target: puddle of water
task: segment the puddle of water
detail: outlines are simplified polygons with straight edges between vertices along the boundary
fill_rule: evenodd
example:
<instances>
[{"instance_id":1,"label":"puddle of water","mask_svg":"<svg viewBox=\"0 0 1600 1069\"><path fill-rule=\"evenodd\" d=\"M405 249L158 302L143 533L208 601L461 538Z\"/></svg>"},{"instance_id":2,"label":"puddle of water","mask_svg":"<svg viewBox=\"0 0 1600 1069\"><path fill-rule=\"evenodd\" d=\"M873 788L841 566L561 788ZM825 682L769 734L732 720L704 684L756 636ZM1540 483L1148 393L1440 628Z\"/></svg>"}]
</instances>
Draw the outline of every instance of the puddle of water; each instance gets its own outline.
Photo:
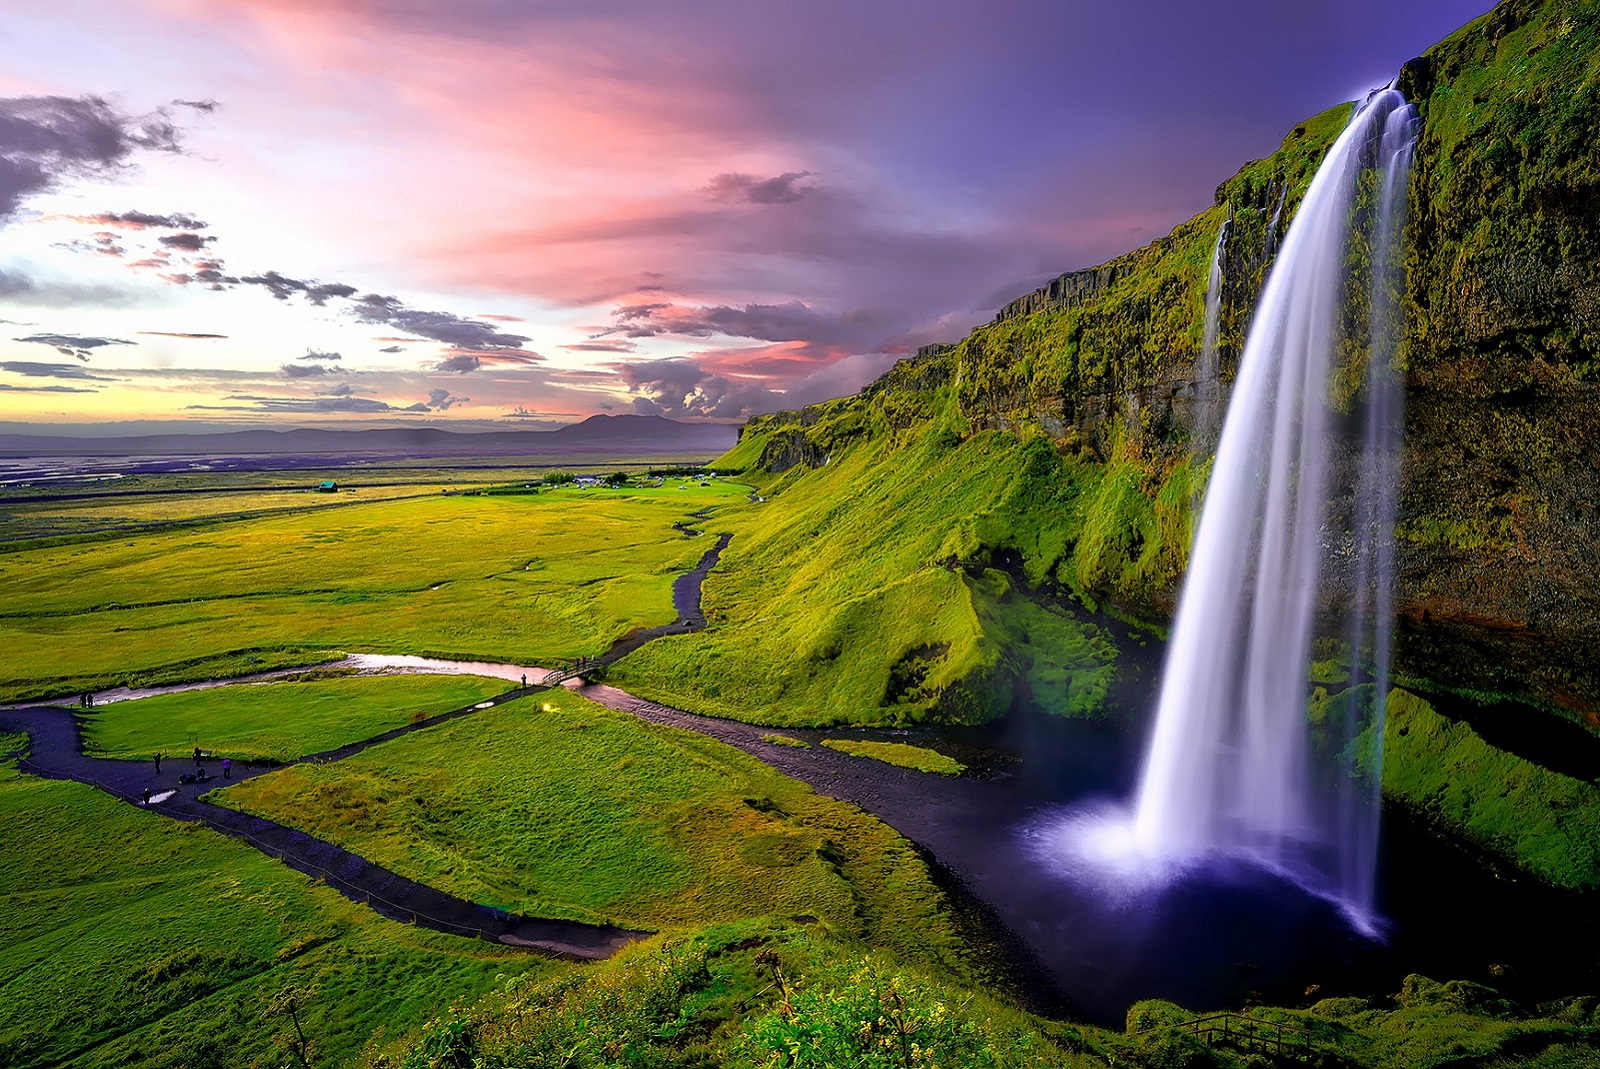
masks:
<instances>
[{"instance_id":1,"label":"puddle of water","mask_svg":"<svg viewBox=\"0 0 1600 1069\"><path fill-rule=\"evenodd\" d=\"M413 656L365 654L351 654L336 667L351 667L364 671L387 671L434 674L470 675L501 679L520 683L525 676L530 685L541 682L550 670L534 666L525 666L497 663L457 661Z\"/></svg>"}]
</instances>

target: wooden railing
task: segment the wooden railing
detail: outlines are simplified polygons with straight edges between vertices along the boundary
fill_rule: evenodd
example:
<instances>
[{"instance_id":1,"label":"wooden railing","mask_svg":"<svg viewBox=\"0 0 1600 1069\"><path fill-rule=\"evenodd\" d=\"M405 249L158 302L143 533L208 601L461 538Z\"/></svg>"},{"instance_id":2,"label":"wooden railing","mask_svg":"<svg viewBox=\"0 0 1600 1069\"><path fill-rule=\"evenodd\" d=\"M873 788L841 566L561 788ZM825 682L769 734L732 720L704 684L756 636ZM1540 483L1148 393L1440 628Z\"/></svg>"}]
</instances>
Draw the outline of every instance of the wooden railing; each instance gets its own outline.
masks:
<instances>
[{"instance_id":1,"label":"wooden railing","mask_svg":"<svg viewBox=\"0 0 1600 1069\"><path fill-rule=\"evenodd\" d=\"M1309 1061L1312 1053L1311 1033L1305 1029L1232 1012L1225 1012L1206 1016L1170 1027L1195 1036L1210 1046L1223 1045L1271 1054L1281 1060Z\"/></svg>"}]
</instances>

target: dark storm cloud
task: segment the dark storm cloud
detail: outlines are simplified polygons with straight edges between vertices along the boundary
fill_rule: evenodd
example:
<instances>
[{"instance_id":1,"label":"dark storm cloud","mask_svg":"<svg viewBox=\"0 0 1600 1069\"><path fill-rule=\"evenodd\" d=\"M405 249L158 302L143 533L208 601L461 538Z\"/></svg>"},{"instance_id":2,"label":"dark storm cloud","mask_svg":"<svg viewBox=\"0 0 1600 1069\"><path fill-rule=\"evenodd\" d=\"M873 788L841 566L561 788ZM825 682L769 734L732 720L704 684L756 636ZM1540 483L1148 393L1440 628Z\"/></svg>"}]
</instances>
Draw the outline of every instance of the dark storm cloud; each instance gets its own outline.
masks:
<instances>
[{"instance_id":1,"label":"dark storm cloud","mask_svg":"<svg viewBox=\"0 0 1600 1069\"><path fill-rule=\"evenodd\" d=\"M482 365L482 358L474 354L467 353L451 356L435 364L435 370L443 372L465 374L479 369Z\"/></svg>"},{"instance_id":2,"label":"dark storm cloud","mask_svg":"<svg viewBox=\"0 0 1600 1069\"><path fill-rule=\"evenodd\" d=\"M92 374L80 365L26 361L0 361L0 370L29 377L60 378L78 380L111 382L119 380L110 377Z\"/></svg>"},{"instance_id":3,"label":"dark storm cloud","mask_svg":"<svg viewBox=\"0 0 1600 1069\"><path fill-rule=\"evenodd\" d=\"M304 295L311 304L320 306L333 297L345 298L352 297L357 291L356 287L341 283L325 283L315 280L303 280L285 276L274 270L270 270L260 275L238 277L237 282L249 285L259 285L269 290L276 299L286 300L297 294Z\"/></svg>"},{"instance_id":4,"label":"dark storm cloud","mask_svg":"<svg viewBox=\"0 0 1600 1069\"><path fill-rule=\"evenodd\" d=\"M720 335L777 342L806 341L822 344L846 344L853 341L864 341L882 327L880 318L860 312L845 316L821 312L798 301L778 305L753 304L737 307L724 305L701 307L655 304L624 306L614 313L621 331L634 338L664 334L701 337Z\"/></svg>"},{"instance_id":5,"label":"dark storm cloud","mask_svg":"<svg viewBox=\"0 0 1600 1069\"><path fill-rule=\"evenodd\" d=\"M102 213L94 216L76 217L79 221L93 225L116 227L123 229L138 230L155 228L191 231L207 228L207 223L188 215L179 213L162 215L133 211L119 213Z\"/></svg>"},{"instance_id":6,"label":"dark storm cloud","mask_svg":"<svg viewBox=\"0 0 1600 1069\"><path fill-rule=\"evenodd\" d=\"M706 370L690 360L681 357L612 365L633 395L635 411L645 414L673 416L698 416L722 418L743 418L757 412L770 411L783 407L783 396L756 383L736 382Z\"/></svg>"},{"instance_id":7,"label":"dark storm cloud","mask_svg":"<svg viewBox=\"0 0 1600 1069\"><path fill-rule=\"evenodd\" d=\"M0 99L0 224L13 217L25 198L54 189L63 179L108 176L125 167L130 157L138 150L179 152L179 132L163 110L144 115L127 114L100 97L35 96Z\"/></svg>"},{"instance_id":8,"label":"dark storm cloud","mask_svg":"<svg viewBox=\"0 0 1600 1069\"><path fill-rule=\"evenodd\" d=\"M190 232L159 236L158 240L163 246L193 252L201 251L205 245L216 240L215 236L203 236Z\"/></svg>"},{"instance_id":9,"label":"dark storm cloud","mask_svg":"<svg viewBox=\"0 0 1600 1069\"><path fill-rule=\"evenodd\" d=\"M424 402L427 408L437 411L446 411L455 405L470 403L471 398L453 395L449 390L441 389L432 389L428 401Z\"/></svg>"},{"instance_id":10,"label":"dark storm cloud","mask_svg":"<svg viewBox=\"0 0 1600 1069\"><path fill-rule=\"evenodd\" d=\"M123 346L137 343L121 339L97 337L86 337L56 334L38 334L13 339L18 342L51 345L64 355L72 356L87 363L91 351L98 348L116 345Z\"/></svg>"},{"instance_id":11,"label":"dark storm cloud","mask_svg":"<svg viewBox=\"0 0 1600 1069\"><path fill-rule=\"evenodd\" d=\"M743 173L724 173L713 177L706 190L713 198L722 201L744 201L759 204L793 203L814 192L814 187L795 185L799 180L813 176L814 171L785 172L766 179Z\"/></svg>"},{"instance_id":12,"label":"dark storm cloud","mask_svg":"<svg viewBox=\"0 0 1600 1069\"><path fill-rule=\"evenodd\" d=\"M483 322L443 312L436 312L410 308L392 296L366 294L353 302L356 316L366 322L390 325L400 330L462 349L487 351L502 349L520 349L529 337L502 332Z\"/></svg>"}]
</instances>

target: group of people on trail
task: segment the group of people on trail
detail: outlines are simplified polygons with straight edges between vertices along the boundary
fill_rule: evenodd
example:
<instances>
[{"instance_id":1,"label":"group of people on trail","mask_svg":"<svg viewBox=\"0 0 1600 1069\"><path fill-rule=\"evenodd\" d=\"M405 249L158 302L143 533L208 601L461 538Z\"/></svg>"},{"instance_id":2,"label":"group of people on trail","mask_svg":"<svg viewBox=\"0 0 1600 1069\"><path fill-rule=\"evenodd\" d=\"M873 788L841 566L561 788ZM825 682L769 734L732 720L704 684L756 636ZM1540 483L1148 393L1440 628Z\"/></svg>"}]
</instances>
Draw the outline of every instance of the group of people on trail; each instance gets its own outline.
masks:
<instances>
[{"instance_id":1,"label":"group of people on trail","mask_svg":"<svg viewBox=\"0 0 1600 1069\"><path fill-rule=\"evenodd\" d=\"M85 692L80 695L79 702L80 707L85 708L93 707L94 696L91 692Z\"/></svg>"},{"instance_id":2,"label":"group of people on trail","mask_svg":"<svg viewBox=\"0 0 1600 1069\"><path fill-rule=\"evenodd\" d=\"M209 774L203 762L213 756L197 746L192 750L196 771L192 773L181 774L178 778L178 783L182 785L208 782L216 777ZM224 757L220 764L223 780L231 779L232 760ZM155 774L159 777L164 756L160 751L154 755ZM152 790L147 787L142 792L143 803L147 808L151 802Z\"/></svg>"}]
</instances>

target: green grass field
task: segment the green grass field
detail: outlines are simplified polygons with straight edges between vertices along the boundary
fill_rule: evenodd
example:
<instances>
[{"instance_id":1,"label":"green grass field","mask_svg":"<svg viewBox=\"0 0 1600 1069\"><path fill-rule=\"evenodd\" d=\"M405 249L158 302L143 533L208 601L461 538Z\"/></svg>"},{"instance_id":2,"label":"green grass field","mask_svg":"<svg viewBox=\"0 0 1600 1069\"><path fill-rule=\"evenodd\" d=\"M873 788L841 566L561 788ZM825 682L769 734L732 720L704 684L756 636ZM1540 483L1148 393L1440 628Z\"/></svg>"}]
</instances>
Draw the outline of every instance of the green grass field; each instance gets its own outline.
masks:
<instances>
[{"instance_id":1,"label":"green grass field","mask_svg":"<svg viewBox=\"0 0 1600 1069\"><path fill-rule=\"evenodd\" d=\"M210 795L213 800L301 828L409 877L475 901L523 913L658 929L679 929L751 916L807 914L917 960L950 961L955 945L940 895L908 842L857 808L822 797L737 750L694 733L650 725L560 690L511 703L386 743L337 764L288 768Z\"/></svg>"},{"instance_id":2,"label":"green grass field","mask_svg":"<svg viewBox=\"0 0 1600 1069\"><path fill-rule=\"evenodd\" d=\"M699 558L706 546L671 527L693 510L743 500L744 489L721 482L682 491L566 491L519 496L443 497L384 502L0 553L0 623L8 636L7 655L0 667L0 700L253 669L328 649L535 662L597 654L630 628L672 620L671 581Z\"/></svg>"},{"instance_id":3,"label":"green grass field","mask_svg":"<svg viewBox=\"0 0 1600 1069\"><path fill-rule=\"evenodd\" d=\"M0 1064L14 1069L63 1064L79 1067L201 1067L231 1065L288 1065L289 1020L269 1012L274 999L292 990L306 991L300 1015L319 1065L351 1064L369 1043L399 1040L453 1000L474 998L491 988L501 976L561 968L529 955L390 922L248 847L197 826L184 825L125 804L86 786L23 777L9 764L0 769L0 983Z\"/></svg>"},{"instance_id":4,"label":"green grass field","mask_svg":"<svg viewBox=\"0 0 1600 1069\"><path fill-rule=\"evenodd\" d=\"M111 531L119 528L221 520L248 515L324 509L367 502L439 493L440 486L415 484L354 489L330 495L304 490L264 491L249 492L220 490L206 494L136 496L59 502L46 496L34 502L6 506L0 514L0 540L54 538Z\"/></svg>"},{"instance_id":5,"label":"green grass field","mask_svg":"<svg viewBox=\"0 0 1600 1069\"><path fill-rule=\"evenodd\" d=\"M365 739L416 720L465 707L507 690L506 681L459 676L385 676L318 678L237 685L151 697L95 707L84 719L85 751L97 756L141 760L158 753L180 757L195 747L236 758L287 761Z\"/></svg>"}]
</instances>

